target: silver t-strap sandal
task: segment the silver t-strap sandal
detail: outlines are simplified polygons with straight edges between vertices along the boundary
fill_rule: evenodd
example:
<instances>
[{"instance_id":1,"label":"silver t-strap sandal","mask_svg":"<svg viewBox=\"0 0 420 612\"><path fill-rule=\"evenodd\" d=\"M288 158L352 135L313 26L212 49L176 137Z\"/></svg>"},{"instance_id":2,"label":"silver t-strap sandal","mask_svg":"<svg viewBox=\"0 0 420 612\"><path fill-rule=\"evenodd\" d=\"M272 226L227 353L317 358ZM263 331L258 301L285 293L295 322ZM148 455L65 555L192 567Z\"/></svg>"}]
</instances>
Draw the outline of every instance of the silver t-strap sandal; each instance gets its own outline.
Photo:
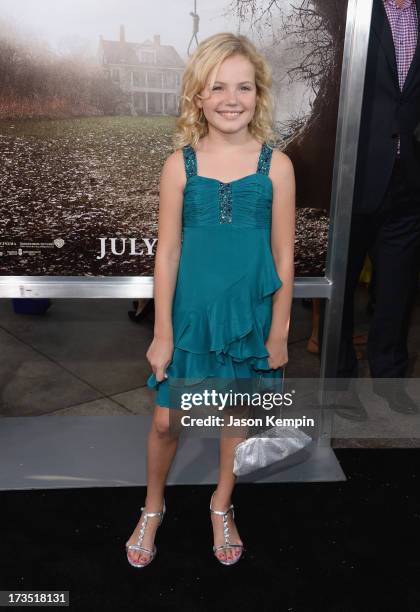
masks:
<instances>
[{"instance_id":1,"label":"silver t-strap sandal","mask_svg":"<svg viewBox=\"0 0 420 612\"><path fill-rule=\"evenodd\" d=\"M141 568L145 567L150 564L156 555L157 551L156 545L153 546L153 551L147 548L142 546L142 542L149 517L160 516L160 521L158 527L161 525L164 515L166 511L166 505L164 499L163 507L162 511L158 512L145 512L144 515L138 539L135 544L130 544L126 543L126 553L128 561L132 566L137 568ZM142 563L136 562L131 558L128 552L130 550L135 550L144 551L150 554L150 558L146 563ZM145 508L146 507L141 507L141 513Z\"/></svg>"},{"instance_id":2,"label":"silver t-strap sandal","mask_svg":"<svg viewBox=\"0 0 420 612\"><path fill-rule=\"evenodd\" d=\"M232 503L226 511L219 511L212 509L212 502L214 494L213 492L210 503L210 511L211 513L219 515L223 517L224 537L224 544L217 546L213 545L213 551L216 558L221 564L226 565L232 565L236 563L241 558L242 554L245 549L243 544L237 544L229 542L230 535L229 534L229 528L227 522L227 516L230 511L232 512L232 517L234 520L234 506ZM219 559L216 551L229 548L241 548L241 553L237 557L232 559L231 561Z\"/></svg>"}]
</instances>

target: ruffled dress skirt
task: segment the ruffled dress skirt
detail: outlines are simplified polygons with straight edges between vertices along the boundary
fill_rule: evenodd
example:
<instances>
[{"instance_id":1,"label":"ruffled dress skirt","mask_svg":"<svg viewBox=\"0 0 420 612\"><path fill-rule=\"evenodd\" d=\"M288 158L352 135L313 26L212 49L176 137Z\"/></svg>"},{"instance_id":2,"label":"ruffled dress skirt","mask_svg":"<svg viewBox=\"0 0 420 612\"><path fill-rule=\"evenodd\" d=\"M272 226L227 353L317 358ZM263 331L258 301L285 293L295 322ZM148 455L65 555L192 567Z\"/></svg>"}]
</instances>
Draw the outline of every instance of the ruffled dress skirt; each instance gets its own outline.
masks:
<instances>
[{"instance_id":1,"label":"ruffled dress skirt","mask_svg":"<svg viewBox=\"0 0 420 612\"><path fill-rule=\"evenodd\" d=\"M179 392L189 392L205 380L207 388L212 388L212 378L219 390L222 382L237 379L253 382L263 377L278 379L283 377L283 368L271 369L268 363L269 354L265 346L271 326L273 295L282 285L273 260L270 245L270 227L235 227L231 223L204 227L184 227L182 247L172 311L174 346L172 359L166 370L168 378L158 382L154 374L148 378L147 385L157 391L156 402L159 406L180 409Z\"/></svg>"}]
</instances>

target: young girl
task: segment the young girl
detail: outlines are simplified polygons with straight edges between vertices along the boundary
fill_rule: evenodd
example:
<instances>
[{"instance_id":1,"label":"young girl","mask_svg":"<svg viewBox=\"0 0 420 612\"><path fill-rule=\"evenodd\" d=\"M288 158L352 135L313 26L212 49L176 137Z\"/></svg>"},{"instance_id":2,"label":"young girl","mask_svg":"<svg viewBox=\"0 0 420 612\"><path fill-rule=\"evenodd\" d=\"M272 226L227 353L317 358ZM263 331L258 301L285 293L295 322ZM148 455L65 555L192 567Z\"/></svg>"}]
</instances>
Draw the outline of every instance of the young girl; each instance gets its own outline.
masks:
<instances>
[{"instance_id":1,"label":"young girl","mask_svg":"<svg viewBox=\"0 0 420 612\"><path fill-rule=\"evenodd\" d=\"M171 379L210 379L281 377L288 359L287 344L294 275L295 183L292 163L286 155L267 144L274 141L270 67L246 36L220 32L203 41L190 59L183 76L181 109L174 140L176 150L166 160L161 174L158 239L154 276L155 320L154 337L146 355L153 371L146 384L158 391L147 451L147 495L140 519L126 546L128 561L136 567L146 567L156 555L155 534L165 512L164 490L167 476L177 448L178 437L169 426L169 415L181 415L180 405L172 405L169 390ZM215 556L223 564L230 565L239 560L244 547L235 524L231 497L235 482L233 463L235 446L244 438L227 437L220 438L220 467L218 484L210 503Z\"/></svg>"}]
</instances>

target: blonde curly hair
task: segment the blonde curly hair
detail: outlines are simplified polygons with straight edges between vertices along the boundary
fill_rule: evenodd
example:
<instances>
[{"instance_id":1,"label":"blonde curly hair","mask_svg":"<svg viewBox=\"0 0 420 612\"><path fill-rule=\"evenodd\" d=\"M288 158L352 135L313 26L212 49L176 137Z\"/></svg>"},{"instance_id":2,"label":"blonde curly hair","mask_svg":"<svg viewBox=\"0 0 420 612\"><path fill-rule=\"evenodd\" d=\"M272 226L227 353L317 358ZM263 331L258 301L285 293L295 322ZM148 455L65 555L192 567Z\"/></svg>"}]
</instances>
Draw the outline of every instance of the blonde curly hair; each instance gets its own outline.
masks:
<instances>
[{"instance_id":1,"label":"blonde curly hair","mask_svg":"<svg viewBox=\"0 0 420 612\"><path fill-rule=\"evenodd\" d=\"M273 127L274 104L271 91L272 81L272 72L267 60L257 50L253 43L245 35L236 35L230 32L221 32L213 35L201 42L188 62L182 78L180 102L180 113L176 121L176 129L173 136L173 144L175 148L180 148L187 144L196 146L200 138L208 133L208 124L202 109L198 108L193 99L203 90L212 71L216 67L210 88L212 88L218 70L225 59L234 55L241 55L245 57L253 64L255 69L256 97L256 104L254 116L248 126L250 132L259 142L275 143L276 139Z\"/></svg>"}]
</instances>

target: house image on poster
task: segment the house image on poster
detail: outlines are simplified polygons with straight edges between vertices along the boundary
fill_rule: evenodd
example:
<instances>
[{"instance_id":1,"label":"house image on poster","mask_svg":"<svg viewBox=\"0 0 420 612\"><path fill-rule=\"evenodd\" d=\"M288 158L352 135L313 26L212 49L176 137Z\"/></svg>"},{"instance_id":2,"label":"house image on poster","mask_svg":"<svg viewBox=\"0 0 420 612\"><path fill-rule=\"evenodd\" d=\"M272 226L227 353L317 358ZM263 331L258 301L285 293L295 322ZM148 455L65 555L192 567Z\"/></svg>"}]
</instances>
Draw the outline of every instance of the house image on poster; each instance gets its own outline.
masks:
<instances>
[{"instance_id":1,"label":"house image on poster","mask_svg":"<svg viewBox=\"0 0 420 612\"><path fill-rule=\"evenodd\" d=\"M153 41L147 40L141 43L126 42L125 27L121 24L119 40L106 40L100 35L98 58L103 68L105 75L127 95L127 103L129 112L133 115L176 115L178 111L181 80L185 66L184 62L176 50L172 45L160 45L160 35L154 35Z\"/></svg>"}]
</instances>

